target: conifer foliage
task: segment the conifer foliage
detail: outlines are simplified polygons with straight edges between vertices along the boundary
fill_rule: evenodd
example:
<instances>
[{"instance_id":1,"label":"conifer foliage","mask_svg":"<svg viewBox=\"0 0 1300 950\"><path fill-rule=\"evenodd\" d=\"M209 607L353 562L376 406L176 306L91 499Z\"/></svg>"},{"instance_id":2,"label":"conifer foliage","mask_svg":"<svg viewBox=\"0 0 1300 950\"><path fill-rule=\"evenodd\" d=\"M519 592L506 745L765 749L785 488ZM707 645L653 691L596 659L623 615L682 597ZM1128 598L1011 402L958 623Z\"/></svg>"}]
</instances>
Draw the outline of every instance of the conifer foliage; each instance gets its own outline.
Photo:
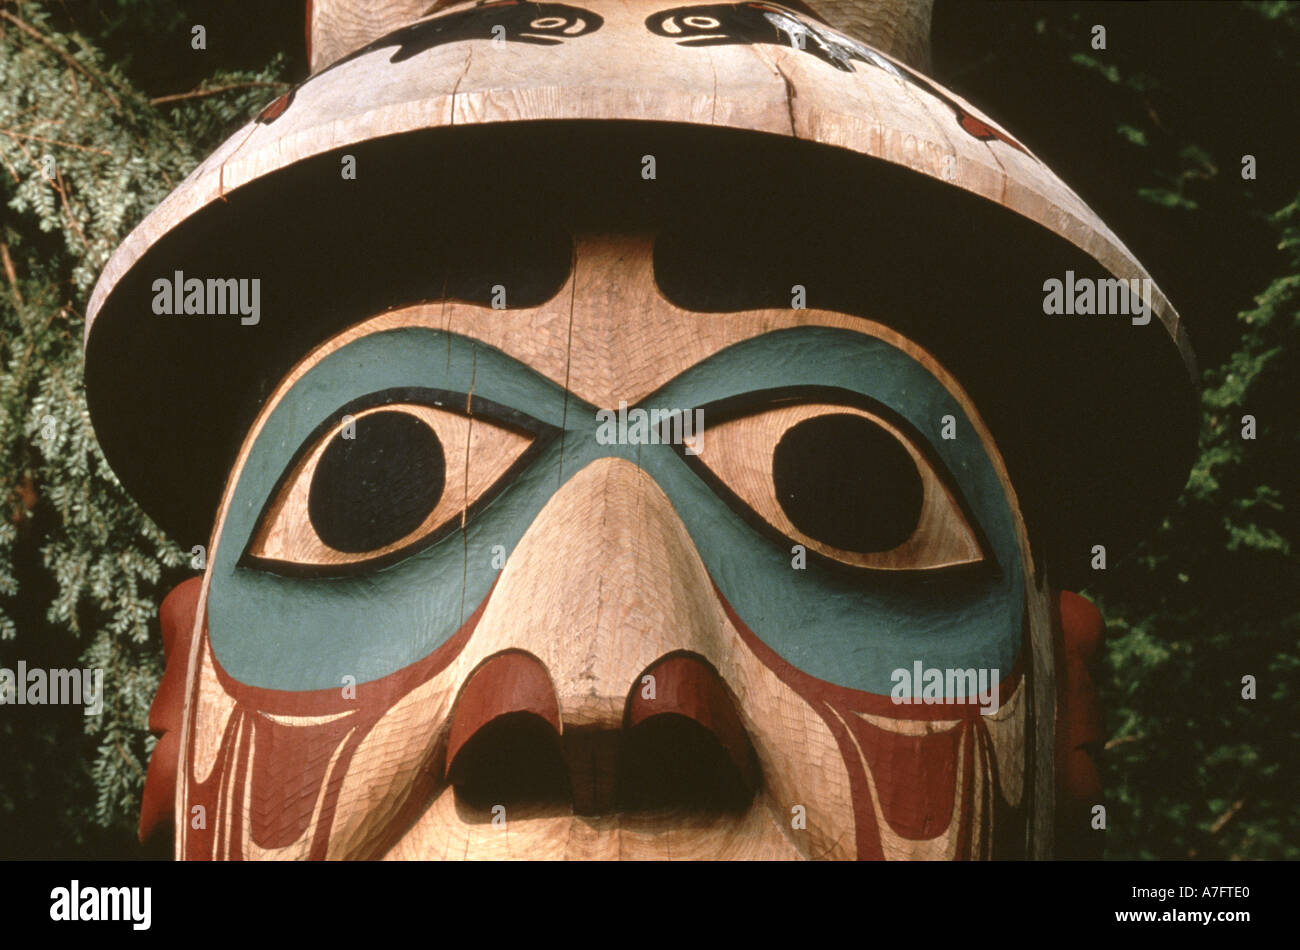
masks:
<instances>
[{"instance_id":1,"label":"conifer foliage","mask_svg":"<svg viewBox=\"0 0 1300 950\"><path fill-rule=\"evenodd\" d=\"M8 707L0 720L4 778L0 783L0 850L6 857L70 855L124 847L137 818L143 778L154 740L145 726L162 668L156 608L168 587L189 574L189 558L138 509L107 466L90 427L83 384L84 309L99 271L122 239L220 140L284 88L279 58L257 71L219 71L184 98L150 97L113 61L62 17L61 5L26 2L0 5L0 335L0 666L103 669L105 705L98 717L54 707ZM125 2L93 25L109 38L139 23L138 11ZM167 42L181 50L188 46L188 30L173 29ZM185 477L183 473L157 472L159 478Z\"/></svg>"}]
</instances>

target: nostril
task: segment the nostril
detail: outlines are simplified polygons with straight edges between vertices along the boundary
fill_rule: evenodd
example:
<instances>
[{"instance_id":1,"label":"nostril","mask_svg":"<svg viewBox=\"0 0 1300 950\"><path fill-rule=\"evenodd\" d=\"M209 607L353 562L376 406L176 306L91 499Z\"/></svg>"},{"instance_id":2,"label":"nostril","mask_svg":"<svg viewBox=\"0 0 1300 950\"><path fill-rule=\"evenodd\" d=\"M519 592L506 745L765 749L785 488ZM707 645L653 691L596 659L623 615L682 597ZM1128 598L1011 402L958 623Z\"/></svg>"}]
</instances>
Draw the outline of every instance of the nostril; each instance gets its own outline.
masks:
<instances>
[{"instance_id":1,"label":"nostril","mask_svg":"<svg viewBox=\"0 0 1300 950\"><path fill-rule=\"evenodd\" d=\"M629 698L625 720L625 740L620 764L618 790L620 806L629 811L691 810L724 811L743 809L749 804L760 780L757 758L726 686L713 667L697 655L681 653L664 657L646 670Z\"/></svg>"},{"instance_id":2,"label":"nostril","mask_svg":"<svg viewBox=\"0 0 1300 950\"><path fill-rule=\"evenodd\" d=\"M497 805L510 807L535 806L546 808L569 803L571 796L559 738L560 724L558 704L550 678L540 661L523 651L511 650L490 657L470 677L462 689L453 712L447 750L447 781L454 786L458 801L472 810L490 810Z\"/></svg>"},{"instance_id":3,"label":"nostril","mask_svg":"<svg viewBox=\"0 0 1300 950\"><path fill-rule=\"evenodd\" d=\"M459 693L453 712L447 752L448 763L454 761L463 745L483 727L498 717L513 713L528 712L546 722L558 733L561 728L558 702L549 675L541 662L529 653L517 650L508 650L488 658L473 672Z\"/></svg>"},{"instance_id":4,"label":"nostril","mask_svg":"<svg viewBox=\"0 0 1300 950\"><path fill-rule=\"evenodd\" d=\"M666 713L653 716L630 729L625 737L618 779L618 806L624 813L719 813L745 811L753 797L754 786L736 765L716 735L696 721L680 714Z\"/></svg>"},{"instance_id":5,"label":"nostril","mask_svg":"<svg viewBox=\"0 0 1300 950\"><path fill-rule=\"evenodd\" d=\"M745 782L756 785L758 778L757 760L732 698L722 678L706 660L694 654L676 653L662 658L645 670L628 698L624 726L630 730L656 716L674 713L693 721L714 736Z\"/></svg>"},{"instance_id":6,"label":"nostril","mask_svg":"<svg viewBox=\"0 0 1300 950\"><path fill-rule=\"evenodd\" d=\"M501 805L513 814L521 809L527 812L545 811L557 807L567 808L571 798L567 772L561 751L559 737L550 723L532 713L516 712L499 716L481 728L460 747L448 770L448 780L455 790L458 802L474 811L482 811L488 819L494 806Z\"/></svg>"}]
</instances>

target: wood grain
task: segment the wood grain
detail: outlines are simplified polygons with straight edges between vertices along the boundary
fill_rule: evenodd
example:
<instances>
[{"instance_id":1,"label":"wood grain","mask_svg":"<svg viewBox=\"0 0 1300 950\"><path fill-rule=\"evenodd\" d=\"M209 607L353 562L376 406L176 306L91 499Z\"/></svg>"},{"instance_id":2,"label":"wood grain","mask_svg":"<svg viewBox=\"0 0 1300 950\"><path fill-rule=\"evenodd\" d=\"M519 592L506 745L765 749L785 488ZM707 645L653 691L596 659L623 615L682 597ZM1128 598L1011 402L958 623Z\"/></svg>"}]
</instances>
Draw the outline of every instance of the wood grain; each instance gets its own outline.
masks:
<instances>
[{"instance_id":1,"label":"wood grain","mask_svg":"<svg viewBox=\"0 0 1300 950\"><path fill-rule=\"evenodd\" d=\"M346 54L420 17L434 5L432 0L311 0L309 11L310 59L311 72L315 73Z\"/></svg>"}]
</instances>

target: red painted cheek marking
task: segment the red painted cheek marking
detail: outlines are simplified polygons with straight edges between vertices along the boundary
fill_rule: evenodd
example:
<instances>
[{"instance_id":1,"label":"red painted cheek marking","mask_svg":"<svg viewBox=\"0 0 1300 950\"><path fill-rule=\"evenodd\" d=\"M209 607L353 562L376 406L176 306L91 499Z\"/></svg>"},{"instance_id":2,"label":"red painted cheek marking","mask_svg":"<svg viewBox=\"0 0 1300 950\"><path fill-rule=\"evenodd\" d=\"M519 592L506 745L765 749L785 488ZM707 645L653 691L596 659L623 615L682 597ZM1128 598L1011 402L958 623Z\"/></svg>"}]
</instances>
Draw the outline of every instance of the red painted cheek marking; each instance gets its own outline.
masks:
<instances>
[{"instance_id":1,"label":"red painted cheek marking","mask_svg":"<svg viewBox=\"0 0 1300 950\"><path fill-rule=\"evenodd\" d=\"M344 698L342 688L296 692L252 688L233 679L213 656L204 628L205 644L220 686L237 701L220 743L217 764L207 781L200 784L191 777L191 796L186 808L204 805L208 828L187 832L186 860L238 859L246 801L251 820L250 839L261 848L284 847L300 839L307 830L318 801L322 812L307 857L317 860L325 858L339 794L354 753L373 728L402 698L440 673L463 651L493 594L491 590L475 611L449 640L423 660L379 680L357 686L355 698ZM261 713L295 716L345 715L326 723L297 725L275 723ZM245 790L251 767L251 790L246 797ZM190 737L190 756L195 754L194 737ZM197 702L197 682L190 702ZM226 786L233 770L233 787Z\"/></svg>"},{"instance_id":2,"label":"red painted cheek marking","mask_svg":"<svg viewBox=\"0 0 1300 950\"><path fill-rule=\"evenodd\" d=\"M899 836L913 840L928 840L957 825L956 857L969 858L973 852L974 834L981 835L980 845L987 845L985 828L972 829L976 757L981 758L992 783L998 779L987 725L977 705L896 705L890 697L837 686L804 673L782 659L747 627L715 583L714 593L741 638L754 655L816 711L836 739L849 776L856 831L857 855L860 860L879 860L885 857L862 757L869 763L885 820ZM1027 813L1023 806L1012 809L985 788L982 813L994 821L993 855L1014 854ZM959 720L959 724L945 731L912 737L884 730L863 720L858 713L911 721ZM1021 650L1015 664L999 684L999 703L1004 706L1020 686L1024 674L1029 636L1027 625L1022 631ZM955 808L957 768L962 769L963 793L959 808ZM966 750L957 752L965 736Z\"/></svg>"},{"instance_id":3,"label":"red painted cheek marking","mask_svg":"<svg viewBox=\"0 0 1300 950\"><path fill-rule=\"evenodd\" d=\"M875 781L882 812L891 829L904 838L925 841L947 831L954 817L959 738L966 728L958 725L946 731L913 736L889 732L864 721L856 715L845 715L859 743Z\"/></svg>"},{"instance_id":4,"label":"red painted cheek marking","mask_svg":"<svg viewBox=\"0 0 1300 950\"><path fill-rule=\"evenodd\" d=\"M256 715L251 718L253 746L253 777L250 808L252 842L262 848L283 848L300 839L307 829L332 757L349 731L357 726L358 715L350 715L331 723L306 726L287 725Z\"/></svg>"},{"instance_id":5,"label":"red painted cheek marking","mask_svg":"<svg viewBox=\"0 0 1300 950\"><path fill-rule=\"evenodd\" d=\"M226 724L218 749L217 760L207 782L200 783L190 774L189 798L183 803L182 814L189 825L185 834L185 848L182 857L186 860L209 860L227 856L218 853L219 842L225 838L218 835L221 816L222 786L227 774L236 768L236 758L240 737L244 735L244 714L236 707ZM205 619L204 640L201 649L208 650ZM195 756L195 747L192 741L188 750L191 758Z\"/></svg>"}]
</instances>

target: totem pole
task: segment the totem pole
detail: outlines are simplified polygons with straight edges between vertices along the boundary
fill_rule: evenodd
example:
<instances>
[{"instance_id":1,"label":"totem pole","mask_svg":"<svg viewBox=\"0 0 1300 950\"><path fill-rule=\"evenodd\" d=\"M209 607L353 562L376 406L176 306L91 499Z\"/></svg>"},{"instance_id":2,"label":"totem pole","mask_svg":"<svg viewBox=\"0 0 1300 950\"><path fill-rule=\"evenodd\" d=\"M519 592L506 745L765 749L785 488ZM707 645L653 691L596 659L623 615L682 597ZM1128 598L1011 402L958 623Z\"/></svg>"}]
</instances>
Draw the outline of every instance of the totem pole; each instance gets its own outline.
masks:
<instances>
[{"instance_id":1,"label":"totem pole","mask_svg":"<svg viewBox=\"0 0 1300 950\"><path fill-rule=\"evenodd\" d=\"M204 564L161 608L168 667L150 721L161 737L149 767L140 832L173 822L177 858L1050 858L1086 850L1090 809L1104 802L1090 754L1102 736L1088 666L1101 644L1101 618L1075 590L1148 528L1184 480L1195 438L1192 355L1176 312L1116 235L1015 136L927 75L928 4L606 2L318 3L308 6L313 73L218 149L128 237L106 267L89 307L86 374L91 415L110 464L148 513Z\"/></svg>"}]
</instances>

